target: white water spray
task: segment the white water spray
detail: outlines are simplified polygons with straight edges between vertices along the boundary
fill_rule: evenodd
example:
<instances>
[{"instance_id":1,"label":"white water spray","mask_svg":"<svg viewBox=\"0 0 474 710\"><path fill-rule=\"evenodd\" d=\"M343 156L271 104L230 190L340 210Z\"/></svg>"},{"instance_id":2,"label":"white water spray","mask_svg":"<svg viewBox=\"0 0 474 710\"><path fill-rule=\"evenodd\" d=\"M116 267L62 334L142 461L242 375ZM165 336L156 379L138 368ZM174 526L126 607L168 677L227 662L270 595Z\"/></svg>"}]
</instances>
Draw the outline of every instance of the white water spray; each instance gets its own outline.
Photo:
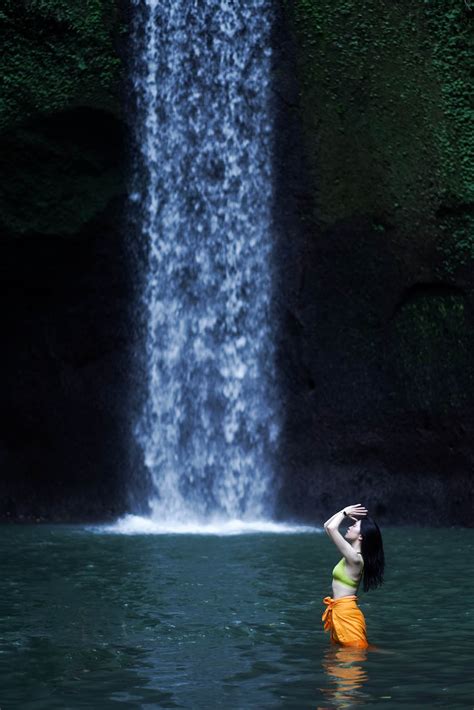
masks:
<instances>
[{"instance_id":1,"label":"white water spray","mask_svg":"<svg viewBox=\"0 0 474 710\"><path fill-rule=\"evenodd\" d=\"M135 430L153 480L152 519L169 526L186 525L191 521L258 520L270 517L274 484L273 461L279 431L271 308L272 284L272 143L273 131L270 83L272 0L250 0L244 3L230 0L135 0L134 35L135 70L132 76L137 105L137 143L141 149L130 197L139 215L141 236L148 248L148 269L144 302L147 313L147 403Z\"/></svg>"}]
</instances>

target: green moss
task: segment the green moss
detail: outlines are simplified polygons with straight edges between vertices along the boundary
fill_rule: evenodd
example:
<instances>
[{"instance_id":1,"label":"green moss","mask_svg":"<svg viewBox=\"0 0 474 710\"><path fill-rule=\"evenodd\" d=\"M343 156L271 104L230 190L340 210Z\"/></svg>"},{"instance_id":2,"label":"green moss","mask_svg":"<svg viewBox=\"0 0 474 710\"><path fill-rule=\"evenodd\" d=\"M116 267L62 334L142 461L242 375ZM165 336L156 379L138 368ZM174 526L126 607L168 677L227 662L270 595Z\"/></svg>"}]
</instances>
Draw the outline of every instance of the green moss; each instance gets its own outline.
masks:
<instances>
[{"instance_id":1,"label":"green moss","mask_svg":"<svg viewBox=\"0 0 474 710\"><path fill-rule=\"evenodd\" d=\"M411 407L417 406L433 411L444 411L450 408L459 406L468 399L474 377L471 355L472 346L469 322L463 296L456 294L440 296L423 296L406 304L398 315L395 324L396 339L395 354L400 387Z\"/></svg>"},{"instance_id":2,"label":"green moss","mask_svg":"<svg viewBox=\"0 0 474 710\"><path fill-rule=\"evenodd\" d=\"M474 164L470 157L474 143L474 94L471 76L473 48L473 35L465 5L460 2L431 2L426 5L425 17L432 50L432 61L441 89L443 122L434 127L434 132L442 158L443 195L454 195L462 202L474 202Z\"/></svg>"},{"instance_id":3,"label":"green moss","mask_svg":"<svg viewBox=\"0 0 474 710\"><path fill-rule=\"evenodd\" d=\"M438 244L438 251L441 257L441 261L437 268L437 273L440 278L454 277L462 270L468 269L469 273L472 273L472 267L474 260L474 213L460 211L457 213L447 214L442 217L441 231L445 234Z\"/></svg>"},{"instance_id":4,"label":"green moss","mask_svg":"<svg viewBox=\"0 0 474 710\"><path fill-rule=\"evenodd\" d=\"M60 115L52 126L50 121L28 128L21 128L4 137L0 154L0 178L3 188L0 194L0 222L3 231L18 235L26 233L70 235L78 232L80 228L104 208L113 196L123 190L122 175L118 161L120 153L119 136L114 125L101 114L84 110L78 113ZM98 126L102 122L102 140L97 140Z\"/></svg>"},{"instance_id":5,"label":"green moss","mask_svg":"<svg viewBox=\"0 0 474 710\"><path fill-rule=\"evenodd\" d=\"M412 32L415 22L412 12L393 3L380 6L373 3L350 0L334 4L327 0L318 2L303 0L291 4L290 12L300 47L300 65L299 70L303 118L306 129L307 156L314 178L314 187L319 197L317 207L319 219L326 224L358 214L385 214L397 223L404 219L414 219L423 197L418 186L418 165L421 159L433 163L432 156L420 155L423 145L422 138L432 123L431 114L432 105L424 103L422 84L406 82L406 76L413 76L419 63L419 37Z\"/></svg>"},{"instance_id":6,"label":"green moss","mask_svg":"<svg viewBox=\"0 0 474 710\"><path fill-rule=\"evenodd\" d=\"M433 133L441 160L440 191L440 203L442 207L438 214L438 224L440 236L436 246L441 259L436 271L441 278L455 276L458 271L474 261L474 162L471 158L474 146L474 95L471 73L473 50L473 35L465 5L461 3L430 2L426 18L432 44L433 63L441 88L441 107L443 119L434 129Z\"/></svg>"},{"instance_id":7,"label":"green moss","mask_svg":"<svg viewBox=\"0 0 474 710\"><path fill-rule=\"evenodd\" d=\"M433 0L426 2L375 3L370 0L343 0L335 4L328 0L285 0L288 19L298 43L298 73L302 116L306 139L306 154L316 198L314 219L324 226L359 214L370 215L396 229L400 243L408 237L433 244L433 250L440 240L458 238L444 230L445 222L437 215L447 199L463 206L473 200L473 162L469 158L473 150L472 91L470 77L472 49L469 12L462 0Z\"/></svg>"},{"instance_id":8,"label":"green moss","mask_svg":"<svg viewBox=\"0 0 474 710\"><path fill-rule=\"evenodd\" d=\"M474 147L472 64L472 13L463 0L388 1L358 0L284 0L285 17L296 46L296 65L306 165L313 201L308 232L314 240L314 252L331 237L348 266L341 291L352 295L345 299L344 323L360 335L360 342L345 341L347 359L366 363L373 338L374 364L386 374L387 387L393 388L389 406L414 411L425 408L434 412L470 402L474 388L474 367L471 362L474 339L465 304L474 304L474 163L471 158ZM387 321L399 299L418 283L458 285L451 295L428 293L405 304L394 321ZM359 224L370 224L371 248L363 252L362 238L369 232ZM358 275L358 287L350 290L351 274ZM341 231L352 244L336 242ZM373 326L367 316L374 312ZM365 345L368 355L361 358ZM338 264L337 275L344 269Z\"/></svg>"},{"instance_id":9,"label":"green moss","mask_svg":"<svg viewBox=\"0 0 474 710\"><path fill-rule=\"evenodd\" d=\"M76 105L88 105L120 112L117 96L117 87L120 76L120 61L114 48L114 35L121 30L116 3L112 0L77 0L73 3L66 0L2 0L0 7L0 30L2 34L2 50L0 62L0 130L40 113L48 113Z\"/></svg>"},{"instance_id":10,"label":"green moss","mask_svg":"<svg viewBox=\"0 0 474 710\"><path fill-rule=\"evenodd\" d=\"M72 235L106 207L111 198L123 191L123 150L120 121L121 106L120 95L121 63L115 47L117 36L122 30L116 2L111 0L0 0L0 29L2 33L2 51L0 59L0 124L1 134L0 157L0 177L3 188L0 194L0 224L3 232L13 235L31 234Z\"/></svg>"}]
</instances>

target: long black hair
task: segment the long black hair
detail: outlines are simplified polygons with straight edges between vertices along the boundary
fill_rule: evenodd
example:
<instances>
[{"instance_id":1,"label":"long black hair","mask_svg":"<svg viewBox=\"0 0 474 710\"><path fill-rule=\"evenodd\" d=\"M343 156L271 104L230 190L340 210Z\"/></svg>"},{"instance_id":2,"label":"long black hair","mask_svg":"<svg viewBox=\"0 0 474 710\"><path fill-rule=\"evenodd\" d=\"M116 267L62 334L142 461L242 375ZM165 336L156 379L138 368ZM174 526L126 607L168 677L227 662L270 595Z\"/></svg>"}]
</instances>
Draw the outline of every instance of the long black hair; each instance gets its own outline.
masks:
<instances>
[{"instance_id":1,"label":"long black hair","mask_svg":"<svg viewBox=\"0 0 474 710\"><path fill-rule=\"evenodd\" d=\"M363 588L365 592L375 589L383 584L383 579L385 563L384 551L381 532L377 524L371 517L367 516L361 519L360 534L362 535L361 548L361 553L364 561L363 576Z\"/></svg>"}]
</instances>

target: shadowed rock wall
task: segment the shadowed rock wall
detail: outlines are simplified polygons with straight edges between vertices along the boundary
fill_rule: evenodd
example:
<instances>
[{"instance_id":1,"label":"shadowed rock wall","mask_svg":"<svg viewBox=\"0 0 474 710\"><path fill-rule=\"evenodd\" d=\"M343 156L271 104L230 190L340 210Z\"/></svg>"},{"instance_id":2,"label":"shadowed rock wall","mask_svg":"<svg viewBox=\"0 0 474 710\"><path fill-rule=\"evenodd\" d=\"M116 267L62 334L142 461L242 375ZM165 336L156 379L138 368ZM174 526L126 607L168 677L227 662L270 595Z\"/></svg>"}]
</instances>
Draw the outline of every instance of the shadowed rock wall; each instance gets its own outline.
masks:
<instances>
[{"instance_id":1,"label":"shadowed rock wall","mask_svg":"<svg viewBox=\"0 0 474 710\"><path fill-rule=\"evenodd\" d=\"M3 0L0 5L2 100L0 111L0 319L3 334L0 356L0 455L1 477L0 518L9 519L93 520L111 518L132 503L128 490L134 478L136 458L128 413L136 388L133 352L138 333L133 316L136 282L124 214L127 132L122 76L125 26L123 12L112 0L78 1Z\"/></svg>"},{"instance_id":2,"label":"shadowed rock wall","mask_svg":"<svg viewBox=\"0 0 474 710\"><path fill-rule=\"evenodd\" d=\"M280 238L282 255L293 242L291 276L282 268L281 329L280 357L285 378L287 412L282 454L286 466L281 494L281 514L316 520L350 502L365 502L381 520L472 524L474 443L474 339L473 318L474 296L473 165L472 161L473 131L470 98L473 11L461 0L424 2L294 0L283 3L275 39L280 58L275 67L275 83L280 92L279 115L280 135L276 149L279 178L278 205L285 227ZM294 85L280 78L293 71Z\"/></svg>"}]
</instances>

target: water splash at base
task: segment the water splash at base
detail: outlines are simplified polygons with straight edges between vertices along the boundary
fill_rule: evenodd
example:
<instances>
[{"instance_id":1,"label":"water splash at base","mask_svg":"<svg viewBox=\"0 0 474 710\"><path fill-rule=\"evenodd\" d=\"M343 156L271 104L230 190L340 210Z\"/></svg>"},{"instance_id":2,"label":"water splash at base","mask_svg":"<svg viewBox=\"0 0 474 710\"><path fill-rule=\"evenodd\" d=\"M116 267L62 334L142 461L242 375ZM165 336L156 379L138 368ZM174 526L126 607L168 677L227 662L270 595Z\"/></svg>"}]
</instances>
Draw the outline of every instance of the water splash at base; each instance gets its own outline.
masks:
<instances>
[{"instance_id":1,"label":"water splash at base","mask_svg":"<svg viewBox=\"0 0 474 710\"><path fill-rule=\"evenodd\" d=\"M88 528L96 532L130 535L141 534L153 534L158 535L169 534L227 536L248 534L267 533L284 534L317 533L323 532L320 528L300 525L258 520L220 519L216 517L201 523L197 522L179 523L159 522L149 518L133 515L127 515L111 525L95 526Z\"/></svg>"}]
</instances>

